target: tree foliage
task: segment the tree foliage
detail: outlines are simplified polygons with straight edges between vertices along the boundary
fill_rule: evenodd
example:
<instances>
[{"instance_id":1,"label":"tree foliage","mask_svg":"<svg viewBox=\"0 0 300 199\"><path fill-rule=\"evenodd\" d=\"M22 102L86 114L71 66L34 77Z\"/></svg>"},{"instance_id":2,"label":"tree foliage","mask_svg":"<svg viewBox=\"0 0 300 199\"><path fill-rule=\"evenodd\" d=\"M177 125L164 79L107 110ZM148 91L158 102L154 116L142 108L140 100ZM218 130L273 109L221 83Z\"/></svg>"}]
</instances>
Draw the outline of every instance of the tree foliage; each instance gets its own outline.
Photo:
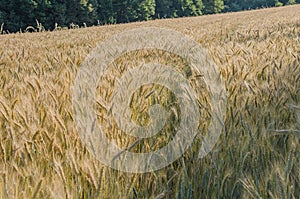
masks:
<instances>
[{"instance_id":1,"label":"tree foliage","mask_svg":"<svg viewBox=\"0 0 300 199\"><path fill-rule=\"evenodd\" d=\"M204 14L210 14L219 13L223 11L224 7L224 1L222 0L203 0L204 6L204 11L203 9Z\"/></svg>"},{"instance_id":2,"label":"tree foliage","mask_svg":"<svg viewBox=\"0 0 300 199\"><path fill-rule=\"evenodd\" d=\"M70 24L76 24L82 27L84 23L89 26L94 25L116 23L122 23L160 18L169 18L189 16L198 16L204 14L213 14L223 12L234 11L293 4L300 3L300 0L9 0L0 0L0 25L4 23L4 29L13 32L26 29L26 27L35 25L37 21L47 30L53 30L57 25L62 26L70 26Z\"/></svg>"}]
</instances>

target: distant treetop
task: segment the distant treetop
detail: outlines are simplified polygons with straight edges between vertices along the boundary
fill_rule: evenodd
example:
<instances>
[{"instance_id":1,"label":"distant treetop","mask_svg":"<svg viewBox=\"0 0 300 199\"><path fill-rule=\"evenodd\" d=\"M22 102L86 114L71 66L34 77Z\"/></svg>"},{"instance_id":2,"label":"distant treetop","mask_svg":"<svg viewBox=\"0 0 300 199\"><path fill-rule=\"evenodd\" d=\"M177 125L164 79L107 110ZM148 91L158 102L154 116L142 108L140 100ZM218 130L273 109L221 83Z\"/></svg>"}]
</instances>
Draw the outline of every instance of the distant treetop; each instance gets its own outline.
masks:
<instances>
[{"instance_id":1,"label":"distant treetop","mask_svg":"<svg viewBox=\"0 0 300 199\"><path fill-rule=\"evenodd\" d=\"M227 12L278 6L300 3L300 0L158 0L71 0L0 0L0 21L1 31L11 32L24 31L26 28L35 26L37 30L53 30L56 28L86 26L119 23L123 23L163 18L171 18L189 16L198 16L204 14L213 14L223 12Z\"/></svg>"}]
</instances>

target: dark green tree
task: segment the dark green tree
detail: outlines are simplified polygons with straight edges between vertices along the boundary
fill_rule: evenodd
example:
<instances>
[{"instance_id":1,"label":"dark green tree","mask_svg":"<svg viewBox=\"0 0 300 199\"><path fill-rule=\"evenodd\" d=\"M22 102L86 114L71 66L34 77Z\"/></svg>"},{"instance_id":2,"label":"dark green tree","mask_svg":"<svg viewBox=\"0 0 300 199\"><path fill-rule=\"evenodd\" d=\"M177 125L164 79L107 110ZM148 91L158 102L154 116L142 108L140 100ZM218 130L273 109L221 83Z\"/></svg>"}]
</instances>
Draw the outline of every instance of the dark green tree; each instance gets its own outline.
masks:
<instances>
[{"instance_id":1,"label":"dark green tree","mask_svg":"<svg viewBox=\"0 0 300 199\"><path fill-rule=\"evenodd\" d=\"M136 8L137 20L148 20L153 19L153 18L155 14L155 0L138 0L135 2Z\"/></svg>"},{"instance_id":2,"label":"dark green tree","mask_svg":"<svg viewBox=\"0 0 300 199\"><path fill-rule=\"evenodd\" d=\"M81 25L84 23L88 25L93 25L96 21L96 10L93 6L91 2L87 0L67 0L66 3L66 16L67 16L66 20L67 24L69 24L73 23Z\"/></svg>"},{"instance_id":3,"label":"dark green tree","mask_svg":"<svg viewBox=\"0 0 300 199\"><path fill-rule=\"evenodd\" d=\"M53 11L52 4L49 0L35 0L34 3L34 18L40 23L47 29L50 29L53 24L52 24L53 22L52 9Z\"/></svg>"},{"instance_id":4,"label":"dark green tree","mask_svg":"<svg viewBox=\"0 0 300 199\"><path fill-rule=\"evenodd\" d=\"M114 0L98 0L97 5L97 19L100 24L109 24L116 23L116 17L114 12L113 1Z\"/></svg>"},{"instance_id":5,"label":"dark green tree","mask_svg":"<svg viewBox=\"0 0 300 199\"><path fill-rule=\"evenodd\" d=\"M280 6L284 4L284 5L292 3L294 0L254 0L225 0L225 8L224 10L225 12L230 11L235 11L252 9L268 7Z\"/></svg>"},{"instance_id":6,"label":"dark green tree","mask_svg":"<svg viewBox=\"0 0 300 199\"><path fill-rule=\"evenodd\" d=\"M203 14L202 11L204 7L203 2L202 0L193 0L195 8L194 14L195 12L194 16L198 16Z\"/></svg>"},{"instance_id":7,"label":"dark green tree","mask_svg":"<svg viewBox=\"0 0 300 199\"><path fill-rule=\"evenodd\" d=\"M158 18L168 18L177 17L176 3L175 1L167 0L157 0L156 3L155 17Z\"/></svg>"},{"instance_id":8,"label":"dark green tree","mask_svg":"<svg viewBox=\"0 0 300 199\"><path fill-rule=\"evenodd\" d=\"M152 19L155 13L155 1L153 0L121 0L123 1L117 0L113 0L112 2L113 14L117 23L122 23L141 20L145 20Z\"/></svg>"},{"instance_id":9,"label":"dark green tree","mask_svg":"<svg viewBox=\"0 0 300 199\"><path fill-rule=\"evenodd\" d=\"M176 9L177 13L177 16L181 17L186 16L198 16L202 14L203 4L202 5L202 0L178 0L177 3Z\"/></svg>"},{"instance_id":10,"label":"dark green tree","mask_svg":"<svg viewBox=\"0 0 300 199\"><path fill-rule=\"evenodd\" d=\"M295 1L297 0L280 0L280 2L281 2L285 5L290 5L298 3Z\"/></svg>"},{"instance_id":11,"label":"dark green tree","mask_svg":"<svg viewBox=\"0 0 300 199\"><path fill-rule=\"evenodd\" d=\"M232 12L232 11L234 12L242 10L241 1L237 0L224 0L224 10L222 11L227 12Z\"/></svg>"},{"instance_id":12,"label":"dark green tree","mask_svg":"<svg viewBox=\"0 0 300 199\"><path fill-rule=\"evenodd\" d=\"M15 32L20 30L21 29L25 29L28 25L33 24L35 24L34 7L34 2L30 0L13 0L9 1L5 0L1 0L0 3L0 8L1 18L0 24L4 23L5 25L5 30L7 30L11 32Z\"/></svg>"},{"instance_id":13,"label":"dark green tree","mask_svg":"<svg viewBox=\"0 0 300 199\"><path fill-rule=\"evenodd\" d=\"M134 13L132 13L132 5L130 0L112 0L113 16L114 16L117 23L121 23L130 22Z\"/></svg>"},{"instance_id":14,"label":"dark green tree","mask_svg":"<svg viewBox=\"0 0 300 199\"><path fill-rule=\"evenodd\" d=\"M65 26L69 24L67 24L68 22L66 12L67 8L66 3L66 1L62 0L52 0L52 9L50 13L52 24L51 24L53 27L56 22L58 25Z\"/></svg>"},{"instance_id":15,"label":"dark green tree","mask_svg":"<svg viewBox=\"0 0 300 199\"><path fill-rule=\"evenodd\" d=\"M213 14L222 12L224 8L224 1L222 0L203 0L204 10L203 8L203 13L206 14Z\"/></svg>"},{"instance_id":16,"label":"dark green tree","mask_svg":"<svg viewBox=\"0 0 300 199\"><path fill-rule=\"evenodd\" d=\"M279 4L280 3L279 0L244 0L242 1L241 2L241 6L243 10L248 9L254 9L268 7L273 7Z\"/></svg>"}]
</instances>

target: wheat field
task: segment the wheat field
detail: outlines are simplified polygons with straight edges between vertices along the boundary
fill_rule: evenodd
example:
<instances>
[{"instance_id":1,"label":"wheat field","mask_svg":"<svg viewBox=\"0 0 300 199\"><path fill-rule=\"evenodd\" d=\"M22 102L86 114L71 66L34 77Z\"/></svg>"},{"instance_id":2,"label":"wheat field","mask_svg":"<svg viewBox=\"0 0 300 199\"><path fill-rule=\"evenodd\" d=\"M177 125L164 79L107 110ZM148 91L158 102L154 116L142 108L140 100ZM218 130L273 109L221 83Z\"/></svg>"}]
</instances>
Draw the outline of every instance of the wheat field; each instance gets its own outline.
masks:
<instances>
[{"instance_id":1,"label":"wheat field","mask_svg":"<svg viewBox=\"0 0 300 199\"><path fill-rule=\"evenodd\" d=\"M284 7L178 19L167 19L126 24L38 33L20 33L0 36L0 198L157 198L300 198L300 30L300 5ZM194 143L182 157L167 167L154 172L143 174L124 173L104 166L92 156L79 138L75 126L72 108L71 89L78 70L86 57L97 44L114 34L140 27L160 27L173 29L190 37L207 49L211 57L218 66L226 87L228 97L224 131L212 151L202 159L197 158L202 141L197 136ZM142 125L150 123L145 110L156 101L178 113L174 97L169 91L156 85L143 88L133 96L133 120ZM145 51L126 55L116 60L114 64L130 68L140 61L152 61L158 57L160 62L173 65L186 74L186 78L194 78L182 59L160 51ZM137 144L132 150L142 152L152 150L160 147L169 141L177 122L176 118L169 122L165 128L169 135L155 137ZM110 99L115 80L123 74L111 66L97 91L105 101ZM107 128L107 136L115 140L122 147L129 146L134 139L118 131L117 127L114 123L112 128ZM199 135L205 134L210 116L209 109L201 112L201 121L199 127ZM98 123L105 125L106 109L100 102L97 107ZM207 90L203 89L199 92L199 102L204 103L209 107L209 95ZM160 95L140 100L152 90L160 90Z\"/></svg>"}]
</instances>

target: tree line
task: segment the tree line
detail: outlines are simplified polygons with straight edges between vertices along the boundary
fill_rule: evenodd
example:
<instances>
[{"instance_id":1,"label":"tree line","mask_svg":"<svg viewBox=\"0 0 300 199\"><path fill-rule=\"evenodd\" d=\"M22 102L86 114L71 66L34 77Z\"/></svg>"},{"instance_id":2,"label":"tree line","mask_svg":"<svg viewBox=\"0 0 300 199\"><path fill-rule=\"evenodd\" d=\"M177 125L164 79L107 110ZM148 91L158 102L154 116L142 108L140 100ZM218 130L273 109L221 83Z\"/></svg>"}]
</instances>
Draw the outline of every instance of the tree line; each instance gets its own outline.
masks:
<instances>
[{"instance_id":1,"label":"tree line","mask_svg":"<svg viewBox=\"0 0 300 199\"><path fill-rule=\"evenodd\" d=\"M28 27L37 24L41 28L48 30L53 30L59 26L63 27L78 26L87 26L119 23L123 23L163 18L171 18L187 16L197 16L201 15L244 10L293 4L300 3L300 0L8 0L0 0L0 26L2 23L2 28L10 32L24 31Z\"/></svg>"}]
</instances>

